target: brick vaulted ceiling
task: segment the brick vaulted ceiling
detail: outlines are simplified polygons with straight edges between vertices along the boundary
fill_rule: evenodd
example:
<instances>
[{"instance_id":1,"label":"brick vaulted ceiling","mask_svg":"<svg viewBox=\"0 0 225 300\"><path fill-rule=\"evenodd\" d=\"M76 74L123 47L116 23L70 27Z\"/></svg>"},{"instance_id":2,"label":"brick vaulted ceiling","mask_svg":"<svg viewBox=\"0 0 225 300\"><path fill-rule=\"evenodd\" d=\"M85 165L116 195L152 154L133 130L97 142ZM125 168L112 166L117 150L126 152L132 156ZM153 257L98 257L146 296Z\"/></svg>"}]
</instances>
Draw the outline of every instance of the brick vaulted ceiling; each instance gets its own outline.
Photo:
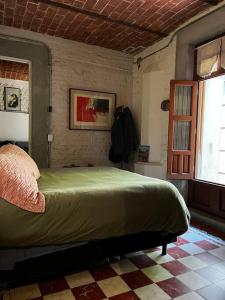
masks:
<instances>
[{"instance_id":1,"label":"brick vaulted ceiling","mask_svg":"<svg viewBox=\"0 0 225 300\"><path fill-rule=\"evenodd\" d=\"M0 24L24 29L56 36L113 49L127 52L132 54L137 53L146 47L161 39L187 20L199 13L220 2L220 0L0 0Z\"/></svg>"},{"instance_id":2,"label":"brick vaulted ceiling","mask_svg":"<svg viewBox=\"0 0 225 300\"><path fill-rule=\"evenodd\" d=\"M4 60L0 60L0 78L3 78L17 80L21 80L28 81L29 79L29 65L25 63L16 62Z\"/></svg>"}]
</instances>

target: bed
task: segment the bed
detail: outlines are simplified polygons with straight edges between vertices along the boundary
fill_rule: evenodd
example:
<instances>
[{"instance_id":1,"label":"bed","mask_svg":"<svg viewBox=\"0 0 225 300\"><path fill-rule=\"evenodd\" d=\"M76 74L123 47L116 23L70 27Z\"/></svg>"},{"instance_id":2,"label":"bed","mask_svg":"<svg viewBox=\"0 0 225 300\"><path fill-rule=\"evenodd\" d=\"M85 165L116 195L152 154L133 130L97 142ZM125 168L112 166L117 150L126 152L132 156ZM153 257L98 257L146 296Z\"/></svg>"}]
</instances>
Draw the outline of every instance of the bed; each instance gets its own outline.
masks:
<instances>
[{"instance_id":1,"label":"bed","mask_svg":"<svg viewBox=\"0 0 225 300\"><path fill-rule=\"evenodd\" d=\"M187 230L189 223L189 212L182 197L178 191L171 183L157 179L146 177L130 172L111 167L94 167L90 168L51 169L41 170L41 176L38 182L39 190L44 193L46 201L46 211L42 213L32 213L21 209L1 199L0 204L0 250L47 248L52 247L62 247L87 243L99 243L106 247L111 254L122 254L120 252L128 252L153 246L165 245Z\"/></svg>"}]
</instances>

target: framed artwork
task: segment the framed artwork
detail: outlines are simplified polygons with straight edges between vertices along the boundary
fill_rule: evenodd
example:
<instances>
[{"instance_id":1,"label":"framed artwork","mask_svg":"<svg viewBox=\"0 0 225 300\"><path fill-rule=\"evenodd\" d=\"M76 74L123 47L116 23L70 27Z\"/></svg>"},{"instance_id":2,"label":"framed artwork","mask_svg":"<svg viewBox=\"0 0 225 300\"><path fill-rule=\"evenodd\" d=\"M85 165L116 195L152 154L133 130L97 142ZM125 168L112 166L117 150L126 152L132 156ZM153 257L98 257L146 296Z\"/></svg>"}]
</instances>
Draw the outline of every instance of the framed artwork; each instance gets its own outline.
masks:
<instances>
[{"instance_id":1,"label":"framed artwork","mask_svg":"<svg viewBox=\"0 0 225 300\"><path fill-rule=\"evenodd\" d=\"M21 92L20 88L9 87L5 87L4 90L4 100L5 110L8 111L15 111L20 112L21 110Z\"/></svg>"},{"instance_id":2,"label":"framed artwork","mask_svg":"<svg viewBox=\"0 0 225 300\"><path fill-rule=\"evenodd\" d=\"M114 113L116 105L116 94L114 93L103 92L83 90L72 88L69 90L70 96L69 119L69 128L72 129L98 130L111 130L114 118Z\"/></svg>"},{"instance_id":3,"label":"framed artwork","mask_svg":"<svg viewBox=\"0 0 225 300\"><path fill-rule=\"evenodd\" d=\"M150 147L149 145L139 145L138 154L138 161L141 162L147 162L149 161L149 157Z\"/></svg>"}]
</instances>

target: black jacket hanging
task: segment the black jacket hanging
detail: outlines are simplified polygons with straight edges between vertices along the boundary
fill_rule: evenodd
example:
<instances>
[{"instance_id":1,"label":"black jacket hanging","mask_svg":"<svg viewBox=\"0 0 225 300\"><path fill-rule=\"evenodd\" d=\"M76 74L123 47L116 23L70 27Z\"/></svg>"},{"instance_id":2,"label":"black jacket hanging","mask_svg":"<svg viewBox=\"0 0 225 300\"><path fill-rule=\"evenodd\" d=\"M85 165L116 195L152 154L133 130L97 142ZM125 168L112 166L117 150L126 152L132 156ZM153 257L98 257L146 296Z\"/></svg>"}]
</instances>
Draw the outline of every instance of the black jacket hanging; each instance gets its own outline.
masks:
<instances>
[{"instance_id":1,"label":"black jacket hanging","mask_svg":"<svg viewBox=\"0 0 225 300\"><path fill-rule=\"evenodd\" d=\"M115 114L115 120L111 132L111 136L112 144L109 153L109 158L113 163L119 163L123 161L128 163L129 157L132 152L135 151L138 145L138 140L135 126L132 115L129 108L127 107L123 109L120 107Z\"/></svg>"}]
</instances>

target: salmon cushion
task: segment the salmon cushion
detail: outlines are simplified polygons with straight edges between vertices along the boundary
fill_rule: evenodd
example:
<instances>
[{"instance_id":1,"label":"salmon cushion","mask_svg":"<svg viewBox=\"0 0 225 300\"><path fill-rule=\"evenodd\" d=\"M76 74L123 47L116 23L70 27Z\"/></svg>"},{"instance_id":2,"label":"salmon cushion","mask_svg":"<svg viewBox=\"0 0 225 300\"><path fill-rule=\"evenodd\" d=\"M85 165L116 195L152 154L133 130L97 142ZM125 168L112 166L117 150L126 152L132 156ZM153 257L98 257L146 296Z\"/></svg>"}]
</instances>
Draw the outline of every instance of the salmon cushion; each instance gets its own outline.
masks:
<instances>
[{"instance_id":1,"label":"salmon cushion","mask_svg":"<svg viewBox=\"0 0 225 300\"><path fill-rule=\"evenodd\" d=\"M43 194L38 191L38 185L36 180L34 176L30 173L28 168L24 165L24 161L20 157L13 154L0 154L0 198L1 198L16 206L28 211L33 212L40 213L45 211L45 198Z\"/></svg>"},{"instance_id":2,"label":"salmon cushion","mask_svg":"<svg viewBox=\"0 0 225 300\"><path fill-rule=\"evenodd\" d=\"M0 148L0 154L9 154L18 156L19 158L28 169L33 176L37 179L40 177L40 173L38 168L35 162L24 150L17 146L12 144L8 144L1 147Z\"/></svg>"}]
</instances>

